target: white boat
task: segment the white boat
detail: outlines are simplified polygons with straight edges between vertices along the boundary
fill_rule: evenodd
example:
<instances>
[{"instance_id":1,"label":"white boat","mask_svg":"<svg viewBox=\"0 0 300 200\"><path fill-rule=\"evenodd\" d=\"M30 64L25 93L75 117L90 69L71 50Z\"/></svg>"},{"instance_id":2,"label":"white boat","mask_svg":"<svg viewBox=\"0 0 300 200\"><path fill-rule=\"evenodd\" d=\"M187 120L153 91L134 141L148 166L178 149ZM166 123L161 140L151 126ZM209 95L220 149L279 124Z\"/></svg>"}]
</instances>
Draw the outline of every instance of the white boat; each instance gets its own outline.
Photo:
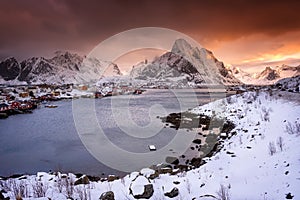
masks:
<instances>
[{"instance_id":1,"label":"white boat","mask_svg":"<svg viewBox=\"0 0 300 200\"><path fill-rule=\"evenodd\" d=\"M59 107L57 105L49 104L44 107L49 108L54 108Z\"/></svg>"},{"instance_id":2,"label":"white boat","mask_svg":"<svg viewBox=\"0 0 300 200\"><path fill-rule=\"evenodd\" d=\"M150 151L156 151L156 147L153 145L148 145Z\"/></svg>"}]
</instances>

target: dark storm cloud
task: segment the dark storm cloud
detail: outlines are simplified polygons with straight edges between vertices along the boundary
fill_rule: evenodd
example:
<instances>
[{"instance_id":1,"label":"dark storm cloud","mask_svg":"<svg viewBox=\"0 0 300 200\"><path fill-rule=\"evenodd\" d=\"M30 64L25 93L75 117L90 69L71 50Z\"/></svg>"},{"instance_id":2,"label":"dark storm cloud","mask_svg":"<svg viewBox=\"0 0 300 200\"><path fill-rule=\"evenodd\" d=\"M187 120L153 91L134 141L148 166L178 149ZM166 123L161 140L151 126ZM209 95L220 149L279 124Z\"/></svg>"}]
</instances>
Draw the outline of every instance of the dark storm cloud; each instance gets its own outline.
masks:
<instances>
[{"instance_id":1,"label":"dark storm cloud","mask_svg":"<svg viewBox=\"0 0 300 200\"><path fill-rule=\"evenodd\" d=\"M101 41L114 34L132 28L148 26L156 26L174 29L190 35L203 44L209 46L211 41L228 41L258 33L267 35L271 37L300 30L300 16L298 12L300 1L258 1L238 0L234 1L222 0L199 1L153 0L102 0L85 1L79 0L47 0L43 1L37 0L1 0L0 5L0 57L11 55L22 58L34 55L46 55L58 49L66 49L84 53L88 52Z\"/></svg>"}]
</instances>

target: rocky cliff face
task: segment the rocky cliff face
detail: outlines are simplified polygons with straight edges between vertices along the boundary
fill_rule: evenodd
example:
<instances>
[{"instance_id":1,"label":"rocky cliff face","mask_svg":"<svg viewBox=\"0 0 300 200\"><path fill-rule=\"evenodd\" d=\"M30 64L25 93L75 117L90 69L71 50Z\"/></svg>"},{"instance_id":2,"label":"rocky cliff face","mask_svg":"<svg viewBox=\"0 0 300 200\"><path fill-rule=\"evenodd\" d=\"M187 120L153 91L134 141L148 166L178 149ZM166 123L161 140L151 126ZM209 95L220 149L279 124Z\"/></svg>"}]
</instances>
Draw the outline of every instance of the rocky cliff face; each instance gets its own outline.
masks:
<instances>
[{"instance_id":1,"label":"rocky cliff face","mask_svg":"<svg viewBox=\"0 0 300 200\"><path fill-rule=\"evenodd\" d=\"M151 79L165 80L172 79L179 79L198 84L200 83L211 84L236 84L240 83L232 74L231 72L226 69L223 63L217 60L214 56L212 52L204 48L199 49L192 46L183 39L180 39L175 41L171 52L168 52L157 58L150 63L145 63L143 62L133 67L130 76L135 78L144 80Z\"/></svg>"},{"instance_id":2,"label":"rocky cliff face","mask_svg":"<svg viewBox=\"0 0 300 200\"><path fill-rule=\"evenodd\" d=\"M19 74L20 72L20 68L19 64L15 58L12 57L5 60L0 63L0 76L6 81L12 80L16 78Z\"/></svg>"}]
</instances>

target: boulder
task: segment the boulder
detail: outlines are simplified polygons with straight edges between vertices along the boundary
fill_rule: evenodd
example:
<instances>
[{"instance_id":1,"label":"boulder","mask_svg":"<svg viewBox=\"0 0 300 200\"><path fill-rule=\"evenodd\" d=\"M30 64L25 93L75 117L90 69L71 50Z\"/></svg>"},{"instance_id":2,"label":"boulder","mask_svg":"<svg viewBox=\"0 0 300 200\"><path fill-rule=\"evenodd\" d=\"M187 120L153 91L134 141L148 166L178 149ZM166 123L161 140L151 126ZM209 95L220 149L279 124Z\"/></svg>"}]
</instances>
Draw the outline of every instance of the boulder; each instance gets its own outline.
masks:
<instances>
[{"instance_id":1,"label":"boulder","mask_svg":"<svg viewBox=\"0 0 300 200\"><path fill-rule=\"evenodd\" d=\"M286 194L286 199L293 199L294 196L290 193Z\"/></svg>"},{"instance_id":2,"label":"boulder","mask_svg":"<svg viewBox=\"0 0 300 200\"><path fill-rule=\"evenodd\" d=\"M137 176L132 182L129 188L129 191L132 196L136 199L147 199L151 198L154 192L153 186L150 182L149 179L143 176Z\"/></svg>"},{"instance_id":3,"label":"boulder","mask_svg":"<svg viewBox=\"0 0 300 200\"><path fill-rule=\"evenodd\" d=\"M4 189L3 191L2 189L0 192L0 200L9 200L11 198L7 197L3 197L5 196L1 193L5 193Z\"/></svg>"},{"instance_id":4,"label":"boulder","mask_svg":"<svg viewBox=\"0 0 300 200\"><path fill-rule=\"evenodd\" d=\"M191 165L195 167L199 167L204 164L204 163L201 158L193 158L190 163Z\"/></svg>"},{"instance_id":5,"label":"boulder","mask_svg":"<svg viewBox=\"0 0 300 200\"><path fill-rule=\"evenodd\" d=\"M139 199L148 199L152 197L150 196L152 196L154 192L153 185L151 184L146 184L148 185L144 185L144 190L143 194L134 195L134 198Z\"/></svg>"},{"instance_id":6,"label":"boulder","mask_svg":"<svg viewBox=\"0 0 300 200\"><path fill-rule=\"evenodd\" d=\"M99 199L100 200L115 200L114 195L115 194L111 191L106 192L102 193Z\"/></svg>"},{"instance_id":7,"label":"boulder","mask_svg":"<svg viewBox=\"0 0 300 200\"><path fill-rule=\"evenodd\" d=\"M178 196L179 192L178 188L175 187L169 192L164 193L164 195L170 198L174 198L174 197Z\"/></svg>"},{"instance_id":8,"label":"boulder","mask_svg":"<svg viewBox=\"0 0 300 200\"><path fill-rule=\"evenodd\" d=\"M74 185L85 184L89 184L89 178L85 175L82 176L74 182Z\"/></svg>"},{"instance_id":9,"label":"boulder","mask_svg":"<svg viewBox=\"0 0 300 200\"><path fill-rule=\"evenodd\" d=\"M201 144L201 139L196 139L192 141L194 142L193 143L197 144Z\"/></svg>"},{"instance_id":10,"label":"boulder","mask_svg":"<svg viewBox=\"0 0 300 200\"><path fill-rule=\"evenodd\" d=\"M166 162L170 164L178 165L179 163L179 162L178 158L169 156L167 157L166 158Z\"/></svg>"},{"instance_id":11,"label":"boulder","mask_svg":"<svg viewBox=\"0 0 300 200\"><path fill-rule=\"evenodd\" d=\"M112 182L112 181L120 179L118 178L120 177L113 175L109 175L107 179L109 181L107 182Z\"/></svg>"}]
</instances>

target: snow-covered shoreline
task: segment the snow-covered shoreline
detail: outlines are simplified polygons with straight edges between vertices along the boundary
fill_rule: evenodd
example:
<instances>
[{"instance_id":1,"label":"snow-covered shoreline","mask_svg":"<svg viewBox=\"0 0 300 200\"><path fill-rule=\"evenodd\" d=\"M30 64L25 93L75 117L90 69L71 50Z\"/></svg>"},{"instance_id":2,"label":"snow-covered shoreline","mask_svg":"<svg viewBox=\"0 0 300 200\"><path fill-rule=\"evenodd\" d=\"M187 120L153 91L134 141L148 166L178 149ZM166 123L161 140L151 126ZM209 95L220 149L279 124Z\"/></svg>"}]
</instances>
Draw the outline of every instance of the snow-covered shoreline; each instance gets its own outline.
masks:
<instances>
[{"instance_id":1,"label":"snow-covered shoreline","mask_svg":"<svg viewBox=\"0 0 300 200\"><path fill-rule=\"evenodd\" d=\"M146 197L153 199L214 199L220 197L220 192L231 197L230 199L284 199L293 195L295 200L300 197L300 192L298 188L300 184L300 177L299 164L300 154L297 148L300 141L299 133L300 99L300 94L274 91L273 92L248 92L223 99L195 108L191 112L199 114L212 115L213 109L216 115L221 115L236 124L235 130L237 134L223 142L223 149L218 153L210 158L206 158L207 163L199 168L173 175L167 174L161 174L155 179L149 177L155 172L150 169L144 169L139 172L133 172L120 179L112 181L85 181L89 184L80 184L73 186L74 182L80 183L74 174L59 174L39 173L18 178L1 181L0 189L5 197L15 198L15 192L23 192L28 198L22 199L37 199L38 195L48 197L38 199L66 199L70 196L74 199L99 199L100 195L108 197L112 193L105 193L112 190L115 199L132 199ZM24 186L28 191L16 190ZM87 178L81 177L82 183Z\"/></svg>"}]
</instances>

